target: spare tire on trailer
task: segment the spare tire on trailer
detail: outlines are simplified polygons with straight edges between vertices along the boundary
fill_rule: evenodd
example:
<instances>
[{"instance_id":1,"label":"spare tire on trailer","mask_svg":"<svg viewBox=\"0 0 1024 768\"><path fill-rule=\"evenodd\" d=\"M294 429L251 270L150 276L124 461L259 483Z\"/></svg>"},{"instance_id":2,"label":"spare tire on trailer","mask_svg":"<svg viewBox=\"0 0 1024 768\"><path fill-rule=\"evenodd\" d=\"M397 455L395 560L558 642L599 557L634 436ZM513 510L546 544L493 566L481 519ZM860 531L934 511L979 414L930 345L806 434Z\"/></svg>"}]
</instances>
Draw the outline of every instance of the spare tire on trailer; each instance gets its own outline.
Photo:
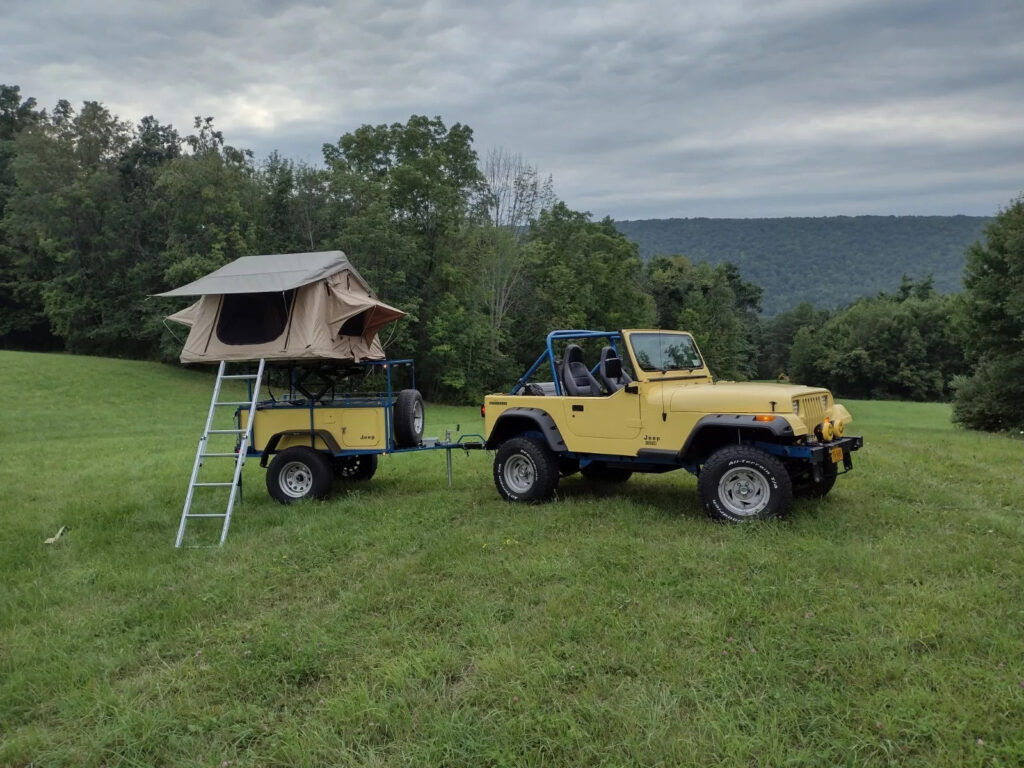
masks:
<instances>
[{"instance_id":1,"label":"spare tire on trailer","mask_svg":"<svg viewBox=\"0 0 1024 768\"><path fill-rule=\"evenodd\" d=\"M418 446L422 441L424 430L424 405L422 396L417 389L406 389L399 392L393 407L394 434L397 447L402 448L408 448Z\"/></svg>"}]
</instances>

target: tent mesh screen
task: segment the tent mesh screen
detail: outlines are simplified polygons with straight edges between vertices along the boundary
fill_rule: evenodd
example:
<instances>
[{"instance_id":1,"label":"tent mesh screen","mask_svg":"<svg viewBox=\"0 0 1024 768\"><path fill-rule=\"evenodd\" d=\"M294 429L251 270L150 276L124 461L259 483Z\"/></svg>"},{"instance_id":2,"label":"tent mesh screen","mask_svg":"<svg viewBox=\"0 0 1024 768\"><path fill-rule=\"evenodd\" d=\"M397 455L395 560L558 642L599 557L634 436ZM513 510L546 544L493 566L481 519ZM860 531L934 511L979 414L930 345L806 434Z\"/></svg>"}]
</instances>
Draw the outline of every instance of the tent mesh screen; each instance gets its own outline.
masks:
<instances>
[{"instance_id":1,"label":"tent mesh screen","mask_svg":"<svg viewBox=\"0 0 1024 768\"><path fill-rule=\"evenodd\" d=\"M230 345L247 345L267 343L277 339L286 329L295 293L294 289L284 292L225 294L217 322L216 333L222 343Z\"/></svg>"}]
</instances>

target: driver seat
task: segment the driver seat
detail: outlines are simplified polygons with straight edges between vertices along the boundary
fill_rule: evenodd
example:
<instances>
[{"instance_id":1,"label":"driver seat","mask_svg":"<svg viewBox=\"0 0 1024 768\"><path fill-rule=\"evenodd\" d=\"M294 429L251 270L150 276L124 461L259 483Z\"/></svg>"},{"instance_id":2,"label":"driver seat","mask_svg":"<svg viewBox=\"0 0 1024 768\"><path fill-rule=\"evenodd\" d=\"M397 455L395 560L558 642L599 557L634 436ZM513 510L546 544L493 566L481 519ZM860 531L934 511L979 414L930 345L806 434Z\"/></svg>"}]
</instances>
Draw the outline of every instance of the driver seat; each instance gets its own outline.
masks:
<instances>
[{"instance_id":1,"label":"driver seat","mask_svg":"<svg viewBox=\"0 0 1024 768\"><path fill-rule=\"evenodd\" d=\"M610 346L605 346L601 351L598 371L598 375L605 388L609 394L615 393L623 388L632 381L631 377L623 368L617 378L611 378L608 374L606 364L609 359L618 359L615 349Z\"/></svg>"},{"instance_id":2,"label":"driver seat","mask_svg":"<svg viewBox=\"0 0 1024 768\"><path fill-rule=\"evenodd\" d=\"M567 394L573 396L602 396L603 392L600 385L584 363L582 349L577 345L571 344L566 347L563 359L561 376Z\"/></svg>"}]
</instances>

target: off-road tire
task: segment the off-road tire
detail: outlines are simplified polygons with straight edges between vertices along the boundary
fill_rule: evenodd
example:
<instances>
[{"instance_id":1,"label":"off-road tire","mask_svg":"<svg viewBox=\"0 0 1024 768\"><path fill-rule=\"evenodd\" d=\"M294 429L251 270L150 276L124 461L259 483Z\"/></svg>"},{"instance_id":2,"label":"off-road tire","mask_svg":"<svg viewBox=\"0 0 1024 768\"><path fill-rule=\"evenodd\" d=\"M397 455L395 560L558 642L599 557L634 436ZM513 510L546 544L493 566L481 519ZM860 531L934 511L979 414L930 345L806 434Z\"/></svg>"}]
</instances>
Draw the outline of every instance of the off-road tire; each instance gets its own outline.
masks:
<instances>
[{"instance_id":1,"label":"off-road tire","mask_svg":"<svg viewBox=\"0 0 1024 768\"><path fill-rule=\"evenodd\" d=\"M334 475L336 479L347 482L367 481L373 477L378 467L378 456L374 454L360 454L347 456L333 457L333 463Z\"/></svg>"},{"instance_id":2,"label":"off-road tire","mask_svg":"<svg viewBox=\"0 0 1024 768\"><path fill-rule=\"evenodd\" d=\"M768 519L784 515L791 505L793 492L789 475L780 461L764 451L745 445L726 446L714 453L703 466L698 477L698 496L708 515L717 521L734 523L754 519Z\"/></svg>"},{"instance_id":3,"label":"off-road tire","mask_svg":"<svg viewBox=\"0 0 1024 768\"><path fill-rule=\"evenodd\" d=\"M592 462L581 469L581 473L587 480L606 483L622 483L628 480L632 476L633 472L628 469L616 467L611 467L603 462Z\"/></svg>"},{"instance_id":4,"label":"off-road tire","mask_svg":"<svg viewBox=\"0 0 1024 768\"><path fill-rule=\"evenodd\" d=\"M558 460L552 451L539 439L528 437L514 437L502 443L497 450L493 471L494 481L499 493L504 500L511 502L537 503L549 500L553 495L559 481Z\"/></svg>"},{"instance_id":5,"label":"off-road tire","mask_svg":"<svg viewBox=\"0 0 1024 768\"><path fill-rule=\"evenodd\" d=\"M421 443L424 431L424 406L423 399L419 391L414 389L406 389L400 391L395 401L393 410L395 442L398 448L409 448L417 446Z\"/></svg>"},{"instance_id":6,"label":"off-road tire","mask_svg":"<svg viewBox=\"0 0 1024 768\"><path fill-rule=\"evenodd\" d=\"M266 472L266 483L269 495L280 503L288 504L307 498L324 499L329 495L334 476L329 457L309 447L297 446L286 449L275 455Z\"/></svg>"},{"instance_id":7,"label":"off-road tire","mask_svg":"<svg viewBox=\"0 0 1024 768\"><path fill-rule=\"evenodd\" d=\"M838 468L834 465L824 467L821 482L815 483L813 479L813 474L809 471L802 473L791 474L791 480L794 498L820 499L824 497L831 491L835 484L838 476Z\"/></svg>"}]
</instances>

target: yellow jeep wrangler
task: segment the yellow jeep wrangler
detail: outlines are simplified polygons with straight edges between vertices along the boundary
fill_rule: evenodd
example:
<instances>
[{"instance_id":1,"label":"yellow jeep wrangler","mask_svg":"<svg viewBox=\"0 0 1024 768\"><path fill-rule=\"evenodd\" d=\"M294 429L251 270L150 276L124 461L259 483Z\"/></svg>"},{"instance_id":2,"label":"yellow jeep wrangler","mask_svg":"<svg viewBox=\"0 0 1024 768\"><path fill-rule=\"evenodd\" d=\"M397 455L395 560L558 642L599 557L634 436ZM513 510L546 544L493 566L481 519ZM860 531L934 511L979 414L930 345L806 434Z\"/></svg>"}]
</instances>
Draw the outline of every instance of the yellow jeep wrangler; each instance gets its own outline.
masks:
<instances>
[{"instance_id":1,"label":"yellow jeep wrangler","mask_svg":"<svg viewBox=\"0 0 1024 768\"><path fill-rule=\"evenodd\" d=\"M575 473L607 482L624 482L635 472L659 473L684 468L697 476L700 501L712 519L729 522L776 517L787 512L794 496L822 497L832 489L838 475L852 469L851 453L863 445L862 437L843 436L852 416L826 389L785 384L723 382L714 380L690 333L661 330L586 331L564 330L549 333L545 350L508 394L487 395L484 406L486 448L496 450L493 474L499 494L508 501L537 502L552 498L561 477ZM600 346L596 361L584 362L584 346L593 355ZM541 370L549 370L551 381L533 381ZM562 353L560 365L556 363L556 344Z\"/></svg>"}]
</instances>

